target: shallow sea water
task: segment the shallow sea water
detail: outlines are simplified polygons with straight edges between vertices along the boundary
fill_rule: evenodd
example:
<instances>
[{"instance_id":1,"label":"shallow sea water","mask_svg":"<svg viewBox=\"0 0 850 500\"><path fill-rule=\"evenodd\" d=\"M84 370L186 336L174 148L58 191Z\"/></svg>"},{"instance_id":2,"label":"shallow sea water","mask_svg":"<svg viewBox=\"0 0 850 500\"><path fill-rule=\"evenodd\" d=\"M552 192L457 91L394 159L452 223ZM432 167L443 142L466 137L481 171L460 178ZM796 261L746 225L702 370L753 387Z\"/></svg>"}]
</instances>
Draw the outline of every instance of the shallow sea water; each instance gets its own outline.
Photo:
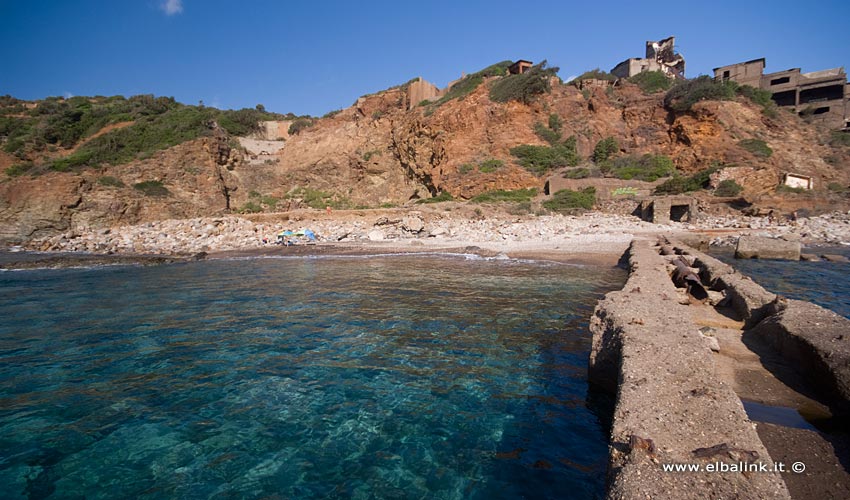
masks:
<instances>
[{"instance_id":1,"label":"shallow sea water","mask_svg":"<svg viewBox=\"0 0 850 500\"><path fill-rule=\"evenodd\" d=\"M586 370L590 339L586 325L598 296L623 284L623 270L555 264L399 256L393 257L266 259L197 262L164 266L0 272L0 486L3 498L588 498L602 497L607 456L605 417L587 387Z\"/></svg>"},{"instance_id":2,"label":"shallow sea water","mask_svg":"<svg viewBox=\"0 0 850 500\"><path fill-rule=\"evenodd\" d=\"M713 249L712 255L732 266L771 292L793 299L810 301L844 316L850 319L850 263L771 260L749 259L734 259L734 249ZM850 257L850 248L846 247L805 248L804 253L825 254L837 254Z\"/></svg>"}]
</instances>

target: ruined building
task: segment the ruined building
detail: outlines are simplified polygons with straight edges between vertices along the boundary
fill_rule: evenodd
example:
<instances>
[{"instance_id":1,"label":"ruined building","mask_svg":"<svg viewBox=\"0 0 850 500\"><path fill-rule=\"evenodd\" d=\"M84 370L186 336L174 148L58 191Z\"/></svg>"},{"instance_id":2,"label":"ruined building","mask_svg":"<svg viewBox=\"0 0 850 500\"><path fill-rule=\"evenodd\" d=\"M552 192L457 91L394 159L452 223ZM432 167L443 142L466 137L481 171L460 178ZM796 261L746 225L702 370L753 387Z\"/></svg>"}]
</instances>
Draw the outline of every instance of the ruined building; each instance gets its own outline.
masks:
<instances>
[{"instance_id":1,"label":"ruined building","mask_svg":"<svg viewBox=\"0 0 850 500\"><path fill-rule=\"evenodd\" d=\"M837 68L802 74L799 67L779 72L764 74L765 58L748 61L713 69L717 81L733 81L743 85L748 85L770 91L777 105L790 108L800 115L824 124L833 129L850 129L850 85L847 81L847 76L843 68Z\"/></svg>"},{"instance_id":2,"label":"ruined building","mask_svg":"<svg viewBox=\"0 0 850 500\"><path fill-rule=\"evenodd\" d=\"M627 78L643 72L660 71L670 78L685 79L685 59L675 51L675 37L671 37L658 41L646 41L646 58L630 58L620 63L611 70L612 74L619 78Z\"/></svg>"},{"instance_id":3,"label":"ruined building","mask_svg":"<svg viewBox=\"0 0 850 500\"><path fill-rule=\"evenodd\" d=\"M408 109L410 110L414 108L424 101L428 102L437 100L446 95L454 85L462 80L467 76L464 72L461 77L456 80L449 82L445 88L441 89L420 77L418 77L409 83L408 92ZM519 59L508 67L506 74L512 75L521 74L533 67L533 62Z\"/></svg>"}]
</instances>

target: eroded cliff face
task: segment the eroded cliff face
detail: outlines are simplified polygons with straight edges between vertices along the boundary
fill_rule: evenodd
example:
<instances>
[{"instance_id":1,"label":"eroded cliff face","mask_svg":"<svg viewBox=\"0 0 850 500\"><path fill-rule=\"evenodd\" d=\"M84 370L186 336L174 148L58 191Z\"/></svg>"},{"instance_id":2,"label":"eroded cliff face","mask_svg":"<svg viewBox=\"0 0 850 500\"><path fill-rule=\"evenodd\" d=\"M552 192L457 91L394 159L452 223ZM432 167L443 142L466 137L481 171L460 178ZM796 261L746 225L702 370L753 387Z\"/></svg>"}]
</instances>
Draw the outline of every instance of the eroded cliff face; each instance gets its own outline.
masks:
<instances>
[{"instance_id":1,"label":"eroded cliff face","mask_svg":"<svg viewBox=\"0 0 850 500\"><path fill-rule=\"evenodd\" d=\"M408 96L405 85L361 98L349 108L322 119L297 134L275 133L286 140L277 152L255 156L230 146L235 142L219 129L210 137L184 143L141 160L122 165L64 173L53 172L35 177L0 176L0 241L11 242L58 233L173 218L195 217L238 211L261 195L279 199L277 210L299 207L298 188L315 189L348 201L351 206L396 205L446 192L464 200L494 189L542 188L545 182L517 164L509 149L522 144L547 145L533 130L536 123L546 124L552 113L561 118L563 138L575 135L579 154L587 159L598 141L609 136L616 138L622 154L663 154L671 157L679 170L688 174L718 163L732 167L724 170L726 177L738 180L751 200L771 193L782 174L789 171L814 177L817 186L830 182L849 183L850 152L824 144L829 134L780 109L771 119L749 101L702 101L685 113L673 114L663 106L663 93L647 95L631 84L583 91L554 81L551 93L541 96L529 106L518 102L492 103L486 82L467 96L436 106L419 106L407 111ZM739 145L745 139L762 139L774 152L769 158L755 156ZM160 181L168 190L167 196L150 196L132 186L145 181ZM489 160L501 160L501 166L483 171L479 165ZM123 186L104 182L105 176L121 182ZM14 160L6 155L0 159L5 167Z\"/></svg>"}]
</instances>

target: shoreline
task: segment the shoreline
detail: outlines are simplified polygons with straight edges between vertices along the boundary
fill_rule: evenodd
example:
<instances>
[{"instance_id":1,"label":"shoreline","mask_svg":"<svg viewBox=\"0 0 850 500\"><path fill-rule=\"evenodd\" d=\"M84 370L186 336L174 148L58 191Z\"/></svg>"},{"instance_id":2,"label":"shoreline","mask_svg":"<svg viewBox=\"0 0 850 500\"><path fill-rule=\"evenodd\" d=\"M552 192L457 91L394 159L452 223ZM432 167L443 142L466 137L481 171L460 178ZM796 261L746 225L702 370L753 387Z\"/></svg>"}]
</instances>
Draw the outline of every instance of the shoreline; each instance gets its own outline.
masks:
<instances>
[{"instance_id":1,"label":"shoreline","mask_svg":"<svg viewBox=\"0 0 850 500\"><path fill-rule=\"evenodd\" d=\"M654 239L662 235L691 242L691 246L732 246L739 236L747 234L800 241L805 247L850 245L850 213L840 212L794 221L754 217L702 217L693 223L677 222L654 224L629 215L590 212L582 215L513 216L506 214L494 214L488 217L474 217L446 210L422 209L386 215L364 211L328 214L318 212L269 214L260 219L229 215L225 216L162 220L127 226L69 231L48 237L35 238L15 248L29 252L44 252L47 267L68 267L67 262L153 264L204 258L255 257L293 255L351 255L409 253L467 253L483 256L614 266L633 240ZM318 242L308 244L302 236L296 245L284 246L273 243L280 231L310 229L318 236ZM14 251L7 251L0 260L0 268L31 268L33 258L14 259Z\"/></svg>"}]
</instances>

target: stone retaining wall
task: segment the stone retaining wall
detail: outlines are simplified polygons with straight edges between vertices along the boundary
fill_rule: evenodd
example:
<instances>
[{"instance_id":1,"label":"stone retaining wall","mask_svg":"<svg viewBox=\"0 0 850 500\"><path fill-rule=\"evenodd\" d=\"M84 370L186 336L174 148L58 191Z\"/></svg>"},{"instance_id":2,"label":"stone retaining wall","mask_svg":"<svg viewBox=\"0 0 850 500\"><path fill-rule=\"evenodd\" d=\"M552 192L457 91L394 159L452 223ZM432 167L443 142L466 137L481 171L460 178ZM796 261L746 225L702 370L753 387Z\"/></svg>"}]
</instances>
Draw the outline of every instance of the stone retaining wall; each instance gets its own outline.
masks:
<instances>
[{"instance_id":1,"label":"stone retaining wall","mask_svg":"<svg viewBox=\"0 0 850 500\"><path fill-rule=\"evenodd\" d=\"M609 293L597 306L591 319L593 342L589 366L590 382L617 393L611 435L607 498L790 498L785 485L778 473L665 472L662 466L666 464L760 463L771 469L773 463L734 391L719 379L708 343L689 318L688 306L678 304L676 289L667 272L667 263L659 253L658 246L646 241L633 241L629 250L630 276L623 290Z\"/></svg>"}]
</instances>

